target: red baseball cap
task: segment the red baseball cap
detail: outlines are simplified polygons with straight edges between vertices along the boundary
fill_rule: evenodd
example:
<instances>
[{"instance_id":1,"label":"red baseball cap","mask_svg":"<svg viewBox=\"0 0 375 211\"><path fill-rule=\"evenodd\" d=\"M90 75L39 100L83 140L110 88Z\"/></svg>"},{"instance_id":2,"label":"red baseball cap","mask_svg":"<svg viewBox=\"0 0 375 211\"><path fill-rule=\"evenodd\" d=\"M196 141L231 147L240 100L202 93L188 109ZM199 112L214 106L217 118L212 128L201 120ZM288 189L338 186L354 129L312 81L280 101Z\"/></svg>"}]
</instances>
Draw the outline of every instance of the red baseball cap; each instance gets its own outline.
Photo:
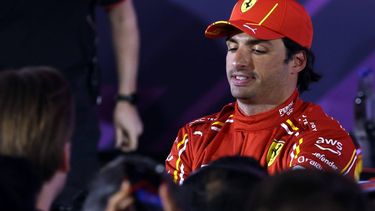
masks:
<instances>
[{"instance_id":1,"label":"red baseball cap","mask_svg":"<svg viewBox=\"0 0 375 211\"><path fill-rule=\"evenodd\" d=\"M218 21L208 26L205 32L205 36L209 38L217 38L227 36L232 32L234 27L258 39L265 40L271 40L286 37L307 48L311 48L313 36L313 28L310 16L301 4L294 0L239 0L235 5L229 20L227 21Z\"/></svg>"}]
</instances>

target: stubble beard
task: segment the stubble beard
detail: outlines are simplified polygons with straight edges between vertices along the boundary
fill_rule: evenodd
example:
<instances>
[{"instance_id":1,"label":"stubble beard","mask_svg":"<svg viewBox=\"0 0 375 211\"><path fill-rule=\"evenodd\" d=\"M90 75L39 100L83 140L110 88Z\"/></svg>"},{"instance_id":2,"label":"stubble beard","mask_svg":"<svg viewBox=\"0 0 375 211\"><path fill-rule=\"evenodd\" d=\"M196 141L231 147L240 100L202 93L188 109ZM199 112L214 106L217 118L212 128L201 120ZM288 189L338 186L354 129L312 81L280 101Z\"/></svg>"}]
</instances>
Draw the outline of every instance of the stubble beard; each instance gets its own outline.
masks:
<instances>
[{"instance_id":1,"label":"stubble beard","mask_svg":"<svg viewBox=\"0 0 375 211\"><path fill-rule=\"evenodd\" d=\"M231 93L233 97L239 100L244 101L252 101L253 98L254 100L255 95L255 91L251 89L248 87L235 87L231 86Z\"/></svg>"}]
</instances>

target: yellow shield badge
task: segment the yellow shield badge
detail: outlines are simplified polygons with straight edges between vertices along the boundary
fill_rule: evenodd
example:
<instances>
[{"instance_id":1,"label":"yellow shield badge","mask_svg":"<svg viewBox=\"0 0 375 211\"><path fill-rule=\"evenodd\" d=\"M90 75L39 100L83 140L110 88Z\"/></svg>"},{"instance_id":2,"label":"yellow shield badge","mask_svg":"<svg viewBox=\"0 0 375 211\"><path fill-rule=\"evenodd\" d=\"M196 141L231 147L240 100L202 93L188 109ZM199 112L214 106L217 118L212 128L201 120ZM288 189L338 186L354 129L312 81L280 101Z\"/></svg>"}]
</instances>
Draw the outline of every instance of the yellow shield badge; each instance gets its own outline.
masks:
<instances>
[{"instance_id":1,"label":"yellow shield badge","mask_svg":"<svg viewBox=\"0 0 375 211\"><path fill-rule=\"evenodd\" d=\"M270 166L272 165L277 157L281 151L281 150L285 143L283 140L274 140L274 141L271 145L268 150L267 157L267 165Z\"/></svg>"}]
</instances>

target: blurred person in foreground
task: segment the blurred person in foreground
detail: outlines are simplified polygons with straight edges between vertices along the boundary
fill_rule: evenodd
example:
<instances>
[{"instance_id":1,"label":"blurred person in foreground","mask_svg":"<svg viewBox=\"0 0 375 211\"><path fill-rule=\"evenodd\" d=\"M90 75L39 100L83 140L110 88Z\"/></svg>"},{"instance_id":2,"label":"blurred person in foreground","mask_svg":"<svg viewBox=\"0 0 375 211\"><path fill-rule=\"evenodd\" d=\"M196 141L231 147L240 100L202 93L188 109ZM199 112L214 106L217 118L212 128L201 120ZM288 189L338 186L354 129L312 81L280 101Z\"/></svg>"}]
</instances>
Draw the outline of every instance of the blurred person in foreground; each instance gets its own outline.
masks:
<instances>
[{"instance_id":1,"label":"blurred person in foreground","mask_svg":"<svg viewBox=\"0 0 375 211\"><path fill-rule=\"evenodd\" d=\"M98 142L100 138L100 131L96 105L101 102L100 91L100 72L98 62L98 31L103 29L97 22L97 8L99 7L105 10L105 14L109 21L117 73L117 82L118 86L115 108L113 112L113 124L115 129L116 147L126 151L136 150L138 146L138 139L143 130L143 125L135 103L136 97L140 39L136 10L132 0L41 0L34 1L25 0L3 1L0 10L0 26L1 30L0 37L0 69L18 69L29 66L49 66L55 68L63 74L69 82L74 98L74 107L76 115L74 127L74 132L72 136L71 169L69 173L66 186L57 205L70 206L75 197L86 190L88 181L92 178L99 169L101 164L98 159ZM110 71L106 69L102 71Z\"/></svg>"},{"instance_id":2,"label":"blurred person in foreground","mask_svg":"<svg viewBox=\"0 0 375 211\"><path fill-rule=\"evenodd\" d=\"M144 156L132 154L134 155L122 155L116 158L104 166L92 182L89 192L84 204L83 211L121 211L125 210L148 211L176 211L181 210L180 205L179 190L177 186L165 172L163 165L158 163L150 158Z\"/></svg>"},{"instance_id":3,"label":"blurred person in foreground","mask_svg":"<svg viewBox=\"0 0 375 211\"><path fill-rule=\"evenodd\" d=\"M37 196L40 190L42 185L39 177L32 165L30 161L24 158L9 156L0 155L0 210L25 211L36 211L36 204Z\"/></svg>"},{"instance_id":4,"label":"blurred person in foreground","mask_svg":"<svg viewBox=\"0 0 375 211\"><path fill-rule=\"evenodd\" d=\"M57 70L47 67L28 67L16 71L12 70L0 72L0 154L3 155L23 158L29 161L42 182L42 186L37 198L37 209L45 211L50 210L51 204L64 186L67 174L70 167L70 139L71 139L74 117L72 96L68 82L64 78Z\"/></svg>"},{"instance_id":5,"label":"blurred person in foreground","mask_svg":"<svg viewBox=\"0 0 375 211\"><path fill-rule=\"evenodd\" d=\"M225 37L228 51L226 58L226 73L232 96L237 100L226 105L217 113L200 118L187 124L180 129L174 142L170 153L166 160L166 169L173 178L176 183L182 184L184 179L194 171L221 157L231 155L237 155L253 157L272 174L289 169L316 169L328 171L336 171L353 178L358 179L362 168L361 161L361 153L359 147L337 121L325 113L320 106L302 100L299 96L301 92L308 90L310 83L318 81L320 77L313 69L314 56L311 50L313 35L313 29L311 18L301 4L294 0L238 0L228 21L218 21L208 26L205 32L206 37L211 38Z\"/></svg>"},{"instance_id":6,"label":"blurred person in foreground","mask_svg":"<svg viewBox=\"0 0 375 211\"><path fill-rule=\"evenodd\" d=\"M239 211L244 210L250 210L253 200L255 187L267 176L267 170L261 167L255 159L249 157L235 156L227 156L214 161L207 166L203 167L189 175L181 187L183 195L182 194L183 202L185 203L183 207L188 207L188 211L198 211L202 210L209 211L216 211L235 210Z\"/></svg>"},{"instance_id":7,"label":"blurred person in foreground","mask_svg":"<svg viewBox=\"0 0 375 211\"><path fill-rule=\"evenodd\" d=\"M351 179L336 172L326 172L313 169L301 170L287 171L280 174L269 177L262 181L255 191L256 193L254 200L255 204L252 210L257 211L298 211L302 210L307 211L367 211L367 200L365 194L357 183Z\"/></svg>"}]
</instances>

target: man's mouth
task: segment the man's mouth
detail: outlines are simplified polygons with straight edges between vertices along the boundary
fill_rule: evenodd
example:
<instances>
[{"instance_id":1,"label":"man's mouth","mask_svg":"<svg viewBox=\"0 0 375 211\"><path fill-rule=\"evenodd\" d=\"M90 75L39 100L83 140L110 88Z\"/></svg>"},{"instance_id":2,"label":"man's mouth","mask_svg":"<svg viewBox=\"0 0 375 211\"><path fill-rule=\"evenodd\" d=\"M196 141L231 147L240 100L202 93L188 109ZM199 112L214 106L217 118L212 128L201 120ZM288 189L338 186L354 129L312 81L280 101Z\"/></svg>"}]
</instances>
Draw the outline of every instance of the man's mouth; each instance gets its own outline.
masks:
<instances>
[{"instance_id":1,"label":"man's mouth","mask_svg":"<svg viewBox=\"0 0 375 211\"><path fill-rule=\"evenodd\" d=\"M246 76L235 76L235 79L238 80L246 80L249 78Z\"/></svg>"},{"instance_id":2,"label":"man's mouth","mask_svg":"<svg viewBox=\"0 0 375 211\"><path fill-rule=\"evenodd\" d=\"M247 85L256 79L254 75L232 75L231 80L233 84L233 85L238 86L245 86Z\"/></svg>"}]
</instances>

